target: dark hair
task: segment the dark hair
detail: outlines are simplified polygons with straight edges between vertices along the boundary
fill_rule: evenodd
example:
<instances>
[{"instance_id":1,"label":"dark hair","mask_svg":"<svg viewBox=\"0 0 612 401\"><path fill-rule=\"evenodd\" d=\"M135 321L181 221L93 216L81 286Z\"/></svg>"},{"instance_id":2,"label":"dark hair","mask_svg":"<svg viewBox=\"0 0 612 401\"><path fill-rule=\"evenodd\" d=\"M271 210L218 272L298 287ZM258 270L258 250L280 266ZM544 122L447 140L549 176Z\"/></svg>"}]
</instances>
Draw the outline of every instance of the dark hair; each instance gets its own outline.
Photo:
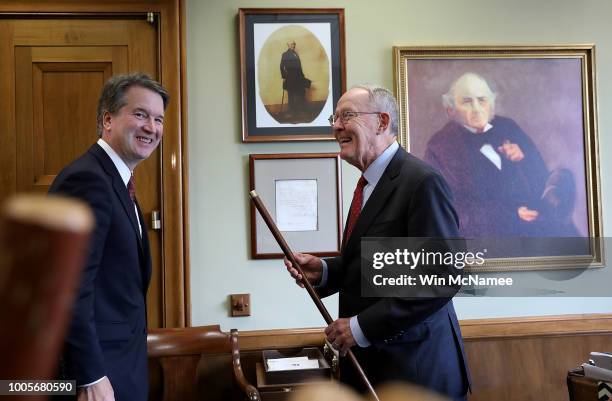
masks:
<instances>
[{"instance_id":1,"label":"dark hair","mask_svg":"<svg viewBox=\"0 0 612 401\"><path fill-rule=\"evenodd\" d=\"M164 109L166 109L169 101L169 95L166 89L158 82L153 79L148 75L144 73L136 73L132 74L113 76L107 80L102 89L99 100L97 110L97 132L100 137L103 132L103 116L106 111L113 115L119 111L126 103L125 98L125 94L130 87L135 86L139 86L154 91L162 97Z\"/></svg>"}]
</instances>

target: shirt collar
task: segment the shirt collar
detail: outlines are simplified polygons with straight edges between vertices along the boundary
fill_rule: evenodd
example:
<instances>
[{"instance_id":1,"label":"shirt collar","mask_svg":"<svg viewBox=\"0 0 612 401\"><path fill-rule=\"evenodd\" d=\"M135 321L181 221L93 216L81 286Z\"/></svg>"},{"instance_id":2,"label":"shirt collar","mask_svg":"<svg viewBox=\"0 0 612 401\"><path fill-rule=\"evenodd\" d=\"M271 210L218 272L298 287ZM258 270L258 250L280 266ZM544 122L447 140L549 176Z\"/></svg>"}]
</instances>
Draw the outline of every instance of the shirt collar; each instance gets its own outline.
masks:
<instances>
[{"instance_id":1,"label":"shirt collar","mask_svg":"<svg viewBox=\"0 0 612 401\"><path fill-rule=\"evenodd\" d=\"M106 152L113 162L119 173L126 187L128 182L131 177L132 173L126 164L110 145L101 138L98 139L97 144L102 147L105 152Z\"/></svg>"},{"instance_id":2,"label":"shirt collar","mask_svg":"<svg viewBox=\"0 0 612 401\"><path fill-rule=\"evenodd\" d=\"M489 123L487 123L485 127L481 133L487 132L489 130L494 127ZM473 133L478 133L477 130L469 126L465 125L463 125L466 129Z\"/></svg>"},{"instance_id":3,"label":"shirt collar","mask_svg":"<svg viewBox=\"0 0 612 401\"><path fill-rule=\"evenodd\" d=\"M372 187L375 187L393 157L399 148L399 145L397 141L394 141L381 155L377 157L368 168L364 171L363 176Z\"/></svg>"}]
</instances>

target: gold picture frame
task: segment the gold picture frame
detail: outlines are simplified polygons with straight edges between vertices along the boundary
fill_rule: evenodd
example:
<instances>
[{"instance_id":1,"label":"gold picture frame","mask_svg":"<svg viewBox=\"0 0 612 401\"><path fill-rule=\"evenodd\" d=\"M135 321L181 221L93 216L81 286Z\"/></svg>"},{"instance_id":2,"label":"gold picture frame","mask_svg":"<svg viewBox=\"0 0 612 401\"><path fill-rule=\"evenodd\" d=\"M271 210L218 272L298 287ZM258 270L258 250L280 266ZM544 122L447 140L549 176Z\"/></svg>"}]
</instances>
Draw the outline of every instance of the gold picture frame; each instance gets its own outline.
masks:
<instances>
[{"instance_id":1,"label":"gold picture frame","mask_svg":"<svg viewBox=\"0 0 612 401\"><path fill-rule=\"evenodd\" d=\"M595 51L594 44L543 46L397 46L393 47L395 88L400 110L399 141L408 151L432 164L442 173L453 191L463 233L468 238L494 238L499 245L500 238L513 237L508 243L516 244L514 252L499 252L482 266L472 267L470 271L496 271L602 267L604 262L598 151ZM551 252L522 254L520 244L552 243L558 236L559 244L567 242L569 236L585 247L583 251L558 254ZM552 202L551 188L565 190L557 198L557 207ZM530 206L523 197L528 191L537 207ZM514 180L511 174L522 175ZM471 135L483 131L485 135Z\"/></svg>"}]
</instances>

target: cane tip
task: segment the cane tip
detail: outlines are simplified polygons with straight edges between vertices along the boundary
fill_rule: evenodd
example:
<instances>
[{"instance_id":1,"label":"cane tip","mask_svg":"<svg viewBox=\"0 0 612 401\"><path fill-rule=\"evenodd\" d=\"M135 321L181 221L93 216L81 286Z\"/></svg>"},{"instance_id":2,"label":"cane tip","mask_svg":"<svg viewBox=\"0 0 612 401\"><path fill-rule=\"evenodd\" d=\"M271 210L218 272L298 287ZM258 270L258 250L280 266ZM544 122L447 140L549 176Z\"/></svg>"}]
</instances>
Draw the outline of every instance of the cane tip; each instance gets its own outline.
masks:
<instances>
[{"instance_id":1,"label":"cane tip","mask_svg":"<svg viewBox=\"0 0 612 401\"><path fill-rule=\"evenodd\" d=\"M250 197L253 198L259 197L258 196L258 195L256 191L254 190L253 190L249 192Z\"/></svg>"}]
</instances>

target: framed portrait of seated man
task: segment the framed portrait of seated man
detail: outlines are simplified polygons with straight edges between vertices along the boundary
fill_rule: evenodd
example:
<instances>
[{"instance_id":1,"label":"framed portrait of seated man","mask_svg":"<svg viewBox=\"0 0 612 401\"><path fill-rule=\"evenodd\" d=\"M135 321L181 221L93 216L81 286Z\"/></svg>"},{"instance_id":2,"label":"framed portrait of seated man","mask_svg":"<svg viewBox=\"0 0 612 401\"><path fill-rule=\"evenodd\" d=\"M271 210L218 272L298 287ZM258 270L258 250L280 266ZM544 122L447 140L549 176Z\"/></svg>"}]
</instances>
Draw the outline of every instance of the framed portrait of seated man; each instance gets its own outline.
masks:
<instances>
[{"instance_id":1,"label":"framed portrait of seated man","mask_svg":"<svg viewBox=\"0 0 612 401\"><path fill-rule=\"evenodd\" d=\"M395 88L400 106L400 143L411 153L427 162L440 172L452 190L462 236L488 250L487 263L476 270L531 270L603 266L603 256L600 195L594 45L564 45L560 46L518 46L394 47Z\"/></svg>"}]
</instances>

